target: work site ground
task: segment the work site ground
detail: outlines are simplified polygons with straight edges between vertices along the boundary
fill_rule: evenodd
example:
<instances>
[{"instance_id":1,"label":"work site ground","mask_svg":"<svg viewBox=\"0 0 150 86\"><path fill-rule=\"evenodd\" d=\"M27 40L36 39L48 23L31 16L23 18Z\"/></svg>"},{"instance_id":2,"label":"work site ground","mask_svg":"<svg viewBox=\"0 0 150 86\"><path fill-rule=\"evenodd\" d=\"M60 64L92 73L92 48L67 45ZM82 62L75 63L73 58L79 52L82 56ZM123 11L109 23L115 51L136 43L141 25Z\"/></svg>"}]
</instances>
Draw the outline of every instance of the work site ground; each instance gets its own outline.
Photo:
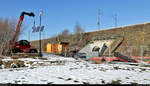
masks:
<instances>
[{"instance_id":1,"label":"work site ground","mask_svg":"<svg viewBox=\"0 0 150 86\"><path fill-rule=\"evenodd\" d=\"M110 62L93 63L93 62L80 59L75 59L71 57L66 57L50 54L43 54L43 58L20 58L14 59L9 57L1 58L0 63L0 84L49 84L150 84L150 69L149 65L131 64L126 64L122 62L118 62L108 63Z\"/></svg>"}]
</instances>

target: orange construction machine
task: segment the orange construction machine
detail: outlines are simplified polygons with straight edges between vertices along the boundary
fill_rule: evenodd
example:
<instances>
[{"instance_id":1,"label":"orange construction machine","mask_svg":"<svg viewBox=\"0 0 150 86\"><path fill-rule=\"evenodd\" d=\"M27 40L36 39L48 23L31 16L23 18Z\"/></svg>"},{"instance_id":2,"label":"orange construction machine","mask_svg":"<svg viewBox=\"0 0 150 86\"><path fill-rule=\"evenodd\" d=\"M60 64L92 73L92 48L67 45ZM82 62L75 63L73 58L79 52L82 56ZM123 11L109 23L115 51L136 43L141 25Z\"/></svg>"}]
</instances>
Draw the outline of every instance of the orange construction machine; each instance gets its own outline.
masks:
<instances>
[{"instance_id":1,"label":"orange construction machine","mask_svg":"<svg viewBox=\"0 0 150 86\"><path fill-rule=\"evenodd\" d=\"M33 17L35 16L34 13L30 12L32 13L22 12L20 16L19 21L18 21L16 29L12 38L9 43L9 52L10 54L15 53L37 53L38 52L37 49L31 48L30 42L26 41L28 40L23 40L17 41L17 37L19 34L22 23L24 19L24 15L27 15Z\"/></svg>"}]
</instances>

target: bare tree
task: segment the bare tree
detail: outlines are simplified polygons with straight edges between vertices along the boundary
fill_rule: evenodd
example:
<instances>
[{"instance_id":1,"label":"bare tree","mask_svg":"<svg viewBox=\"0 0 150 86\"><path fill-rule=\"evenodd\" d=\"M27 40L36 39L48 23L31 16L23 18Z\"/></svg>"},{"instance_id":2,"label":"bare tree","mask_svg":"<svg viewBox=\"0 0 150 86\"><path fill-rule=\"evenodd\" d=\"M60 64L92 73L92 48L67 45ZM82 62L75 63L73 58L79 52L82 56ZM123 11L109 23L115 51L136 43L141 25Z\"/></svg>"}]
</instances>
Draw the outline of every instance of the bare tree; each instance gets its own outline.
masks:
<instances>
[{"instance_id":1,"label":"bare tree","mask_svg":"<svg viewBox=\"0 0 150 86\"><path fill-rule=\"evenodd\" d=\"M74 33L77 34L75 33L80 33L85 32L80 23L77 22L74 28Z\"/></svg>"},{"instance_id":2,"label":"bare tree","mask_svg":"<svg viewBox=\"0 0 150 86\"><path fill-rule=\"evenodd\" d=\"M75 45L82 44L83 36L84 33L82 32L85 32L83 28L80 23L77 22L74 27L74 32L76 35L72 38L74 39L73 44Z\"/></svg>"},{"instance_id":3,"label":"bare tree","mask_svg":"<svg viewBox=\"0 0 150 86\"><path fill-rule=\"evenodd\" d=\"M0 18L0 55L5 54L6 54L6 53L8 49L9 40L10 40L12 36L15 29L14 26L15 28L15 22L17 21L9 21L7 18L5 19Z\"/></svg>"},{"instance_id":4,"label":"bare tree","mask_svg":"<svg viewBox=\"0 0 150 86\"><path fill-rule=\"evenodd\" d=\"M9 19L7 18L3 19L5 18L0 18L0 55L7 55L8 50L8 46L10 41L11 40L16 28L16 23L17 25L16 20L17 19ZM21 35L25 29L25 28L22 24L22 27L20 28L22 28L20 32L22 33L18 34L17 38L15 39L17 40L20 34Z\"/></svg>"},{"instance_id":5,"label":"bare tree","mask_svg":"<svg viewBox=\"0 0 150 86\"><path fill-rule=\"evenodd\" d=\"M26 35L25 32L25 30L29 27L23 22L21 26L20 31L17 37L17 41L19 37L22 36Z\"/></svg>"},{"instance_id":6,"label":"bare tree","mask_svg":"<svg viewBox=\"0 0 150 86\"><path fill-rule=\"evenodd\" d=\"M64 29L61 34L61 35L65 36L69 35L69 30L68 29Z\"/></svg>"}]
</instances>

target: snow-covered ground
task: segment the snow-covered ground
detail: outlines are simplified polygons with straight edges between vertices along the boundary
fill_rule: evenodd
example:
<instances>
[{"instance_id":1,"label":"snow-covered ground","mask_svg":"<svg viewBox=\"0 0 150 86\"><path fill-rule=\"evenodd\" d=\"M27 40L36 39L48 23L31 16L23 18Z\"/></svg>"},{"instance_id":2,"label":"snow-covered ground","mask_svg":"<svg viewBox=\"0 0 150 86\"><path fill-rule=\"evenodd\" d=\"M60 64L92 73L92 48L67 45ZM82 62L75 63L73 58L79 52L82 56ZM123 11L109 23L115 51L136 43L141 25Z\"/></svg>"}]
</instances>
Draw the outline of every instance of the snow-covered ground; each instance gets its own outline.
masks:
<instances>
[{"instance_id":1,"label":"snow-covered ground","mask_svg":"<svg viewBox=\"0 0 150 86\"><path fill-rule=\"evenodd\" d=\"M81 60L76 60L70 57L65 58L65 57L58 56L54 55L44 55L43 57L44 59L23 58L18 59L26 62L33 61L34 61L34 67L30 66L23 68L16 68L4 69L0 69L0 83L8 83L27 84L109 84L113 83L130 84L136 84L134 83L141 84L150 84L150 67L145 67L135 66L120 64L92 64L88 62ZM12 60L9 58L5 59L2 60Z\"/></svg>"}]
</instances>

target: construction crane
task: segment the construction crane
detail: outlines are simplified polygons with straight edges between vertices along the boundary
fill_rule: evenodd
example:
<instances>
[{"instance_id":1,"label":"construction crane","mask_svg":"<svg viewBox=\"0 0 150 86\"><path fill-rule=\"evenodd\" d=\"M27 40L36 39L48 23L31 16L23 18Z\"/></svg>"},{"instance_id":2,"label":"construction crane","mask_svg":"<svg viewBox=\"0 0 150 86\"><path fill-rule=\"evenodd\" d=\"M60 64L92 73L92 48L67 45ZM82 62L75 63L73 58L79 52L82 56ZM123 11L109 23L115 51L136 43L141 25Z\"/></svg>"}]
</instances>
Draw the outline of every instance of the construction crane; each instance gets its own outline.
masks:
<instances>
[{"instance_id":1,"label":"construction crane","mask_svg":"<svg viewBox=\"0 0 150 86\"><path fill-rule=\"evenodd\" d=\"M33 17L35 16L34 13L30 12L32 13L22 12L18 21L16 29L12 37L12 38L9 43L9 52L10 54L15 53L37 53L37 49L35 49L31 48L30 42L26 41L28 40L23 40L17 41L17 36L19 35L21 26L24 19L24 15L27 15Z\"/></svg>"}]
</instances>

